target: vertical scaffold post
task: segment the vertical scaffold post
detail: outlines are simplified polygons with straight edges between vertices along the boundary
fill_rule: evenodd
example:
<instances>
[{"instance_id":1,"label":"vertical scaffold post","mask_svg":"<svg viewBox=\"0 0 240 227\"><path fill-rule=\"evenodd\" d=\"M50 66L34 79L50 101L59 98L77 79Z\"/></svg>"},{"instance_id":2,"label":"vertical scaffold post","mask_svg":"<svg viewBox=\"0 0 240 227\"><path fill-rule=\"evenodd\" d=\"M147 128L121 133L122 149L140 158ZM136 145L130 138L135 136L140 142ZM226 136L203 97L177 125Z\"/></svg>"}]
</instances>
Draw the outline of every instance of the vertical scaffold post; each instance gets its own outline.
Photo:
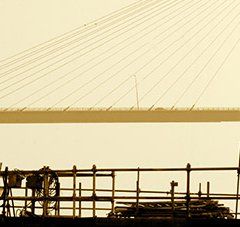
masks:
<instances>
[{"instance_id":1,"label":"vertical scaffold post","mask_svg":"<svg viewBox=\"0 0 240 227\"><path fill-rule=\"evenodd\" d=\"M237 219L238 215L238 207L239 193L239 182L240 172L240 168L238 169L237 180L237 186L236 201L236 206L235 215L235 219Z\"/></svg>"},{"instance_id":2,"label":"vertical scaffold post","mask_svg":"<svg viewBox=\"0 0 240 227\"><path fill-rule=\"evenodd\" d=\"M56 216L60 216L60 202L59 198L60 194L60 182L57 182L56 188L57 192L57 194L56 192L57 200L55 204L55 214Z\"/></svg>"},{"instance_id":3,"label":"vertical scaffold post","mask_svg":"<svg viewBox=\"0 0 240 227\"><path fill-rule=\"evenodd\" d=\"M24 209L27 210L27 206L28 200L27 202L28 193L28 189L29 188L25 187L25 198L26 198L25 202Z\"/></svg>"},{"instance_id":4,"label":"vertical scaffold post","mask_svg":"<svg viewBox=\"0 0 240 227\"><path fill-rule=\"evenodd\" d=\"M11 201L12 201L12 204L11 207L12 205L13 217L17 216L16 215L14 202L13 198ZM11 197L13 196L12 190L10 188L9 192ZM9 203L9 205L10 205L10 204Z\"/></svg>"},{"instance_id":5,"label":"vertical scaffold post","mask_svg":"<svg viewBox=\"0 0 240 227\"><path fill-rule=\"evenodd\" d=\"M113 214L114 213L115 199L115 171L112 171L112 193L111 208L111 213Z\"/></svg>"},{"instance_id":6,"label":"vertical scaffold post","mask_svg":"<svg viewBox=\"0 0 240 227\"><path fill-rule=\"evenodd\" d=\"M238 215L238 207L239 193L239 185L240 181L239 183L240 179L240 152L239 155L239 161L237 173L237 185L236 200L236 204L235 215L235 219L237 219Z\"/></svg>"},{"instance_id":7,"label":"vertical scaffold post","mask_svg":"<svg viewBox=\"0 0 240 227\"><path fill-rule=\"evenodd\" d=\"M138 166L137 176L136 187L136 216L138 216L139 210L139 201L140 187L140 170Z\"/></svg>"},{"instance_id":8,"label":"vertical scaffold post","mask_svg":"<svg viewBox=\"0 0 240 227\"><path fill-rule=\"evenodd\" d=\"M7 216L6 215L6 206L8 191L8 167L6 167L4 173L3 181L4 185L3 196L3 203L2 208L3 206L2 213L3 217Z\"/></svg>"},{"instance_id":9,"label":"vertical scaffold post","mask_svg":"<svg viewBox=\"0 0 240 227\"><path fill-rule=\"evenodd\" d=\"M34 215L35 211L35 198L36 190L34 189L32 189L32 197L33 199L31 203L31 211Z\"/></svg>"},{"instance_id":10,"label":"vertical scaffold post","mask_svg":"<svg viewBox=\"0 0 240 227\"><path fill-rule=\"evenodd\" d=\"M190 216L190 177L191 167L190 163L188 163L186 168L187 174L187 182L186 197L186 217L189 218Z\"/></svg>"},{"instance_id":11,"label":"vertical scaffold post","mask_svg":"<svg viewBox=\"0 0 240 227\"><path fill-rule=\"evenodd\" d=\"M72 169L73 173L73 218L75 218L76 214L76 177L77 169L75 164L73 167L73 171Z\"/></svg>"},{"instance_id":12,"label":"vertical scaffold post","mask_svg":"<svg viewBox=\"0 0 240 227\"><path fill-rule=\"evenodd\" d=\"M80 182L79 185L79 217L83 216L82 215L82 206L81 202L82 192L82 186Z\"/></svg>"},{"instance_id":13,"label":"vertical scaffold post","mask_svg":"<svg viewBox=\"0 0 240 227\"><path fill-rule=\"evenodd\" d=\"M173 181L169 184L171 184L171 197L172 211L172 217L174 217L175 205L174 198L175 200L175 187L179 186L178 185L178 182Z\"/></svg>"},{"instance_id":14,"label":"vertical scaffold post","mask_svg":"<svg viewBox=\"0 0 240 227\"><path fill-rule=\"evenodd\" d=\"M211 197L210 196L210 182L207 182L207 198Z\"/></svg>"},{"instance_id":15,"label":"vertical scaffold post","mask_svg":"<svg viewBox=\"0 0 240 227\"><path fill-rule=\"evenodd\" d=\"M93 204L93 217L96 217L96 171L97 173L96 165L93 165L92 169L93 175L93 190L92 194Z\"/></svg>"},{"instance_id":16,"label":"vertical scaffold post","mask_svg":"<svg viewBox=\"0 0 240 227\"><path fill-rule=\"evenodd\" d=\"M200 182L199 185L198 197L201 198L202 195L201 184Z\"/></svg>"},{"instance_id":17,"label":"vertical scaffold post","mask_svg":"<svg viewBox=\"0 0 240 227\"><path fill-rule=\"evenodd\" d=\"M49 192L48 177L48 173L49 167L44 166L43 170L44 178L44 189L43 193L44 191L43 195L44 193L43 200L43 215L44 217L48 215L48 200Z\"/></svg>"}]
</instances>

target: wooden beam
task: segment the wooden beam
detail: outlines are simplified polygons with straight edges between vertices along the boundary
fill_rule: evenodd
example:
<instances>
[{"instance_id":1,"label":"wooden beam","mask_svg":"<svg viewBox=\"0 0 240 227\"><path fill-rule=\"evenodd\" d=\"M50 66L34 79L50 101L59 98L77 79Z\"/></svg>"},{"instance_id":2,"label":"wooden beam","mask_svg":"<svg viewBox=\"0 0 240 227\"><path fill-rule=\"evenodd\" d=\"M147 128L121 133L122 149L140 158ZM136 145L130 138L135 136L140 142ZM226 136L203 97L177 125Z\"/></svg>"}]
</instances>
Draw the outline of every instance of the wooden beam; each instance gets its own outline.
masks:
<instances>
[{"instance_id":1,"label":"wooden beam","mask_svg":"<svg viewBox=\"0 0 240 227\"><path fill-rule=\"evenodd\" d=\"M5 110L0 110L0 123L115 123L120 122L118 123L149 122L233 122L240 121L240 108L228 109L196 109L192 110L182 109L176 109L172 110L159 108L150 111L146 109L134 110L114 109L109 111L101 109L90 110L78 109L70 109L66 111L59 109L48 110L46 109L27 109L23 111L13 110L3 111Z\"/></svg>"}]
</instances>

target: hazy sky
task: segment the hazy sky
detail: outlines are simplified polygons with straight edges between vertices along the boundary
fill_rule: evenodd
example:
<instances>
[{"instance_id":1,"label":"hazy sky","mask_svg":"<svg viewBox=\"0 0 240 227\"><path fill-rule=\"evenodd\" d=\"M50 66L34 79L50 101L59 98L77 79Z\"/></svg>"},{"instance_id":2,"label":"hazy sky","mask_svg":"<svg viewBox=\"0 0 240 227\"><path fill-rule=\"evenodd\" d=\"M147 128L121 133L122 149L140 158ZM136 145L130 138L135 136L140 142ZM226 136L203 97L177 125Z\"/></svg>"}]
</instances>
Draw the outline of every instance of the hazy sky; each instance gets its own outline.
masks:
<instances>
[{"instance_id":1,"label":"hazy sky","mask_svg":"<svg viewBox=\"0 0 240 227\"><path fill-rule=\"evenodd\" d=\"M95 164L100 167L183 167L189 162L194 166L236 166L238 162L238 152L240 137L240 123L211 123L207 124L201 123L192 124L188 123L150 124L55 124L49 125L45 124L27 125L0 125L1 151L0 150L2 164L11 168L40 168L44 165L48 165L53 168L71 168L75 163L78 168L91 166ZM44 0L40 1L32 0L0 0L0 27L1 31L0 42L0 58L6 57L65 32L104 15L109 12L120 8L135 1L125 0L118 1L108 0L90 0L86 1L66 0ZM228 106L239 106L240 102L239 89L239 63L240 47L238 47L223 72L227 75L219 82L218 97L225 97L225 101L234 99ZM235 187L235 172L232 178L220 178L218 184L230 188ZM209 98L209 106L214 99ZM208 105L207 99L204 104Z\"/></svg>"},{"instance_id":2,"label":"hazy sky","mask_svg":"<svg viewBox=\"0 0 240 227\"><path fill-rule=\"evenodd\" d=\"M152 14L147 11L143 15L125 20L127 27L118 26L123 30L119 30L112 25L112 30L106 31L90 42L92 46L104 43L89 54L83 56L67 66L60 69L12 94L3 99L2 96L23 84L38 76L50 71L53 67L36 74L38 67L17 76L19 71L8 74L0 77L0 106L9 106L33 91L56 79L61 78L65 73L98 55L100 51L104 52L99 58L111 55L109 59L97 66L98 59L93 59L90 65L92 70L86 65L30 98L20 102L19 106L27 105L52 90L59 85L64 84L70 78L76 78L71 82L30 107L36 107L53 104L68 93L77 89L71 96L60 103L58 107L74 103L80 96L120 70L112 79L108 81L81 101L76 103L75 107L93 105L103 96L125 80L124 84L97 106L109 106L125 92L134 85L134 79L127 77L136 74L139 85L138 90L141 108L151 106L184 71L184 76L165 94L164 98L159 101L156 106L172 106L178 98L197 75L197 79L176 106L191 106L218 68L239 37L240 31L238 24L238 18L234 15L239 15L239 2L234 0L227 1L165 1L161 0L155 9L151 8ZM1 30L0 45L0 59L7 57L83 25L134 2L129 0L117 1L104 0L76 1L72 0L68 1L45 0L41 1L7 1L1 0L0 5L0 26ZM240 106L239 93L239 63L240 43L238 43L231 55L197 104L197 106L226 107L233 107ZM120 106L130 106L136 103L135 92L134 90L117 104ZM55 58L66 57L76 50L83 54L88 50L82 43L79 48L75 43L75 49ZM91 83L78 91L79 84L83 84L94 76L99 76ZM122 48L125 44L130 46L114 55L117 47ZM138 72L139 65L143 65L151 59L155 59ZM101 41L105 33L109 36L109 43ZM119 61L122 62L110 69L108 67ZM130 39L122 44L116 45L130 36ZM137 57L138 58L127 68L127 64ZM151 92L146 95L155 84L159 84ZM126 56L137 48L137 52L127 57ZM223 41L224 45L213 55ZM55 62L54 58L49 60L49 64ZM113 33L120 34L118 39ZM106 73L98 75L107 69ZM20 78L26 78L20 83ZM11 78L5 82L7 76ZM46 64L40 65L43 69ZM145 76L149 77L142 82ZM95 39L99 41L92 44ZM139 38L134 43L135 37ZM144 50L149 50L146 55ZM144 37L140 38L143 32ZM74 53L74 57L79 55ZM194 61L197 56L198 60ZM126 70L122 69L123 65Z\"/></svg>"}]
</instances>

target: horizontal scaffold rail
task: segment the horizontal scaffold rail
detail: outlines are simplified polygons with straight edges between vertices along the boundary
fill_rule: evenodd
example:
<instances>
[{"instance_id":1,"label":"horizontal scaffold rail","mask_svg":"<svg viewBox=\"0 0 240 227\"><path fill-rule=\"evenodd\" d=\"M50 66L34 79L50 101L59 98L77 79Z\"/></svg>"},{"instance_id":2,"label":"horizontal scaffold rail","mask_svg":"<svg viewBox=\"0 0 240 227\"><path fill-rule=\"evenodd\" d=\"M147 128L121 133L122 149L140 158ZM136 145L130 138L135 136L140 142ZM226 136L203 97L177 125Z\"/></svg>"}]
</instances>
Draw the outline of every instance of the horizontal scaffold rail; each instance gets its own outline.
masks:
<instances>
[{"instance_id":1,"label":"horizontal scaffold rail","mask_svg":"<svg viewBox=\"0 0 240 227\"><path fill-rule=\"evenodd\" d=\"M22 111L16 109L0 110L0 123L115 123L120 122L118 123L151 122L233 122L240 121L240 108L212 108L184 109L170 109L158 108L153 110L143 109L136 109L132 110L126 109L113 109L109 110L103 109L66 109L68 110L60 109L26 109Z\"/></svg>"}]
</instances>

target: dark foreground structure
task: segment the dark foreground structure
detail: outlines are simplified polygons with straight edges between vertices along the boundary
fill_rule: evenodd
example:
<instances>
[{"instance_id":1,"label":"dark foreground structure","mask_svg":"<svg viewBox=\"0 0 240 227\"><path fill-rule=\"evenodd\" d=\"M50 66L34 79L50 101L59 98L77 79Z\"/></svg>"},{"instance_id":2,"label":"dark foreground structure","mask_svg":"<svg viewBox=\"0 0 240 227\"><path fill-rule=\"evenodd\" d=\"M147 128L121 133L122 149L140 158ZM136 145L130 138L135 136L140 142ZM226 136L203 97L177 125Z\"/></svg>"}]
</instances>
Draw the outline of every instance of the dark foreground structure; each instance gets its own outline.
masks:
<instances>
[{"instance_id":1,"label":"dark foreground structure","mask_svg":"<svg viewBox=\"0 0 240 227\"><path fill-rule=\"evenodd\" d=\"M219 227L233 227L240 226L240 219L233 219L229 220L223 219L192 219L186 220L178 219L170 220L172 219L165 220L154 218L151 219L147 218L123 219L103 218L74 218L76 219L68 218L20 218L11 218L1 219L0 226L5 227L17 226L18 227L69 227L73 226L80 227L200 227L204 226L204 227L208 226Z\"/></svg>"},{"instance_id":2,"label":"dark foreground structure","mask_svg":"<svg viewBox=\"0 0 240 227\"><path fill-rule=\"evenodd\" d=\"M0 226L37 227L44 226L48 227L63 226L73 226L86 227L90 226L103 227L153 227L158 226L162 227L213 226L240 226L240 219L238 219L239 179L240 167L214 167L194 168L189 164L184 168L125 168L99 169L94 165L89 169L78 169L75 165L72 169L64 170L53 170L46 166L39 170L9 170L6 166L5 170L0 172L0 176L3 180L0 186ZM207 188L206 192L201 191L203 190L200 182L198 192L194 192L191 188L192 177L192 172L209 172L214 172L225 171L237 173L237 186L235 194L218 193L210 192L210 182L207 182ZM178 191L178 182L172 180L168 191L155 191L144 188L144 178L146 173L162 174L163 173L170 172L183 173L185 177L186 187L186 191ZM116 182L117 176L126 174L125 180L132 181L128 174L134 177L135 189L128 189L118 188ZM234 212L224 205L225 201L232 201L236 203ZM108 182L109 188L106 183L104 189L99 182Z\"/></svg>"}]
</instances>

